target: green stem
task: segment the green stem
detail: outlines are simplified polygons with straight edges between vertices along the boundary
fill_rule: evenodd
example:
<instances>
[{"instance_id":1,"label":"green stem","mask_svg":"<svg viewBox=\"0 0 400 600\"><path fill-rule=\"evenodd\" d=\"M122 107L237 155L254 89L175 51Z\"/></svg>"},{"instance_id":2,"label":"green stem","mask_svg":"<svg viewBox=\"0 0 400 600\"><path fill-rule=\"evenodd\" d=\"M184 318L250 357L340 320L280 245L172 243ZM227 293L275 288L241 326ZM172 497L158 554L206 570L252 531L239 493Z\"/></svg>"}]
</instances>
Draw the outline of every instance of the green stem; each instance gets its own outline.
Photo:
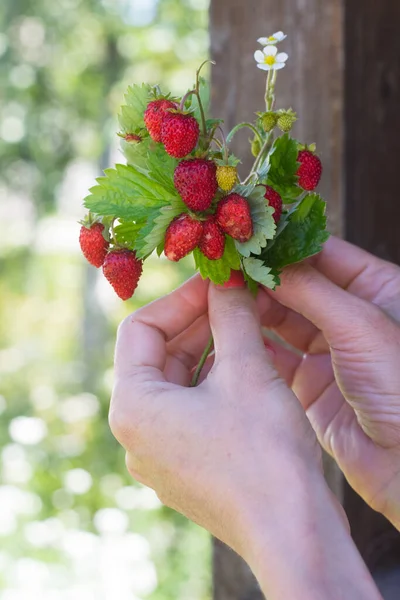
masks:
<instances>
[{"instance_id":1,"label":"green stem","mask_svg":"<svg viewBox=\"0 0 400 600\"><path fill-rule=\"evenodd\" d=\"M270 89L272 74L272 70L271 68L268 72L267 80L266 84L265 101L267 111L269 111L269 103Z\"/></svg>"},{"instance_id":2,"label":"green stem","mask_svg":"<svg viewBox=\"0 0 400 600\"><path fill-rule=\"evenodd\" d=\"M212 334L197 366L191 381L190 387L195 387L198 383L201 372L208 357L212 349L214 342Z\"/></svg>"},{"instance_id":3,"label":"green stem","mask_svg":"<svg viewBox=\"0 0 400 600\"><path fill-rule=\"evenodd\" d=\"M269 88L268 109L270 111L272 111L274 106L275 100L275 87L277 76L277 70L274 70L273 73L272 79L271 79Z\"/></svg>"},{"instance_id":4,"label":"green stem","mask_svg":"<svg viewBox=\"0 0 400 600\"><path fill-rule=\"evenodd\" d=\"M226 139L228 143L232 140L233 136L242 128L246 127L252 130L253 132L258 138L261 145L263 142L263 140L259 132L256 128L255 126L248 122L244 122L237 125L231 130Z\"/></svg>"},{"instance_id":5,"label":"green stem","mask_svg":"<svg viewBox=\"0 0 400 600\"><path fill-rule=\"evenodd\" d=\"M200 78L199 80L200 73L204 65L208 63L208 62L214 65L215 65L215 62L210 60L205 60L200 66L196 73L196 83L195 92L197 96L198 100L200 113L201 117L203 133L204 137L207 137L207 131L205 115L204 110L201 99L200 92Z\"/></svg>"},{"instance_id":6,"label":"green stem","mask_svg":"<svg viewBox=\"0 0 400 600\"><path fill-rule=\"evenodd\" d=\"M226 164L228 164L228 157L229 157L227 141L225 134L221 126L217 125L219 126L217 127L219 130L220 131L223 142L224 159Z\"/></svg>"},{"instance_id":7,"label":"green stem","mask_svg":"<svg viewBox=\"0 0 400 600\"><path fill-rule=\"evenodd\" d=\"M197 95L196 90L191 90L187 92L183 97L180 104L179 108L182 112L184 109L184 108L186 101L190 96L190 95L195 94Z\"/></svg>"},{"instance_id":8,"label":"green stem","mask_svg":"<svg viewBox=\"0 0 400 600\"><path fill-rule=\"evenodd\" d=\"M263 144L257 157L256 158L252 168L248 176L243 183L244 185L247 184L253 175L256 174L258 168L260 164L261 163L265 153L270 148L270 144L273 138L273 132L270 132L267 137Z\"/></svg>"}]
</instances>

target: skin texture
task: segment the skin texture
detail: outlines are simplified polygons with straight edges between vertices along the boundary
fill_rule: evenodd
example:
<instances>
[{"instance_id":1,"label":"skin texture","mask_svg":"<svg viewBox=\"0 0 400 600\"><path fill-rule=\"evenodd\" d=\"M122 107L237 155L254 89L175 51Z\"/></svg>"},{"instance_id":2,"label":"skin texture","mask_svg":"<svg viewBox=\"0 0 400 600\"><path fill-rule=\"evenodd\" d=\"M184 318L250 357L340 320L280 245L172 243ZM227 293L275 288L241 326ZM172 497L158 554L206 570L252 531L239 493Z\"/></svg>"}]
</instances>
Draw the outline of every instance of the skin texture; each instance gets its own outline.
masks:
<instances>
[{"instance_id":1,"label":"skin texture","mask_svg":"<svg viewBox=\"0 0 400 600\"><path fill-rule=\"evenodd\" d=\"M264 313L263 325L271 329L305 355L300 356L275 345L277 368L301 402L322 446L335 458L349 482L371 507L382 513L399 529L400 523L400 268L336 238L330 238L322 253L308 263L285 269L281 287L274 292L264 292L258 299Z\"/></svg>"},{"instance_id":2,"label":"skin texture","mask_svg":"<svg viewBox=\"0 0 400 600\"><path fill-rule=\"evenodd\" d=\"M175 292L130 315L119 328L115 359L115 382L110 411L110 427L126 451L127 467L132 476L155 490L162 501L204 527L242 555L252 568L269 600L294 599L376 599L380 597L350 538L345 517L326 485L322 475L320 450L314 433L298 400L277 372L273 364L275 353L265 348L260 324L273 310L271 297L262 293L257 305L243 285L243 278L234 276L232 286L218 288L195 277ZM210 328L215 339L215 355L210 357L201 384L196 388L187 388L191 375L210 336Z\"/></svg>"}]
</instances>

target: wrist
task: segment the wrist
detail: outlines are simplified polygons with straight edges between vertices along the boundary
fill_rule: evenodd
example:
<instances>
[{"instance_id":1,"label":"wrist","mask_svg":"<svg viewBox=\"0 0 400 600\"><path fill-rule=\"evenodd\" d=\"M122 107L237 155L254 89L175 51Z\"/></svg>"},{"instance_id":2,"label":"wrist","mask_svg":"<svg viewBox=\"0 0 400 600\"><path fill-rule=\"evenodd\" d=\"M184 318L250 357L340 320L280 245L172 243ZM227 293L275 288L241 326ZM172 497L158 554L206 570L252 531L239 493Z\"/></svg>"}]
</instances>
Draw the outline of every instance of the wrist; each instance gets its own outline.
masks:
<instances>
[{"instance_id":1,"label":"wrist","mask_svg":"<svg viewBox=\"0 0 400 600\"><path fill-rule=\"evenodd\" d=\"M314 599L335 600L339 597L350 597L356 600L378 600L380 596L349 534L347 521L339 506L328 488L320 471L310 470L306 465L303 470L287 471L282 478L291 482L279 496L269 490L248 502L243 512L245 530L242 537L241 553L253 571L269 600L278 600L289 597L293 600Z\"/></svg>"}]
</instances>

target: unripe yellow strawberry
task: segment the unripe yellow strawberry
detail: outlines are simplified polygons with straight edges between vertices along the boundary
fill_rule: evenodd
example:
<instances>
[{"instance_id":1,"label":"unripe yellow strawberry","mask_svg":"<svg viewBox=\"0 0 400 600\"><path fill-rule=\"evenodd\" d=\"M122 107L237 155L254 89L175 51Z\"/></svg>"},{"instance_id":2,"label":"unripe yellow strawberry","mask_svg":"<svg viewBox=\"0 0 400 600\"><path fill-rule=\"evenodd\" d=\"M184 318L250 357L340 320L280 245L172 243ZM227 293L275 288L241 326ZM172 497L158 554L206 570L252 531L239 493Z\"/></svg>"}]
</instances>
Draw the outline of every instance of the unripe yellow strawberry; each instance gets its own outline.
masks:
<instances>
[{"instance_id":1,"label":"unripe yellow strawberry","mask_svg":"<svg viewBox=\"0 0 400 600\"><path fill-rule=\"evenodd\" d=\"M232 190L238 179L237 170L236 166L228 165L217 165L217 171L216 175L219 188L224 191L228 192Z\"/></svg>"}]
</instances>

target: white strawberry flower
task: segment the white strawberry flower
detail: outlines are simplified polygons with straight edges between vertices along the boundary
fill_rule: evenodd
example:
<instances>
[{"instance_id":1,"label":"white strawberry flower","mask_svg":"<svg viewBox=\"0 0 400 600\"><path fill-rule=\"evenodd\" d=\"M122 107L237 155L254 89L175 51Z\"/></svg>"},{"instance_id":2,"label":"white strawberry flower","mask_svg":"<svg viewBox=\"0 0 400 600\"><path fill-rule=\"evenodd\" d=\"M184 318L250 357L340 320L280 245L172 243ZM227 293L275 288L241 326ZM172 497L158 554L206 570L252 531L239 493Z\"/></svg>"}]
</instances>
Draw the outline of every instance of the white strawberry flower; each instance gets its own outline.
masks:
<instances>
[{"instance_id":1,"label":"white strawberry flower","mask_svg":"<svg viewBox=\"0 0 400 600\"><path fill-rule=\"evenodd\" d=\"M265 47L262 51L258 50L255 52L254 57L257 63L257 67L265 71L276 70L282 69L284 67L289 55L285 53L278 53L277 47L269 45Z\"/></svg>"},{"instance_id":2,"label":"white strawberry flower","mask_svg":"<svg viewBox=\"0 0 400 600\"><path fill-rule=\"evenodd\" d=\"M264 46L266 46L275 45L284 40L287 36L281 31L279 31L268 37L262 37L257 40L258 42Z\"/></svg>"}]
</instances>

